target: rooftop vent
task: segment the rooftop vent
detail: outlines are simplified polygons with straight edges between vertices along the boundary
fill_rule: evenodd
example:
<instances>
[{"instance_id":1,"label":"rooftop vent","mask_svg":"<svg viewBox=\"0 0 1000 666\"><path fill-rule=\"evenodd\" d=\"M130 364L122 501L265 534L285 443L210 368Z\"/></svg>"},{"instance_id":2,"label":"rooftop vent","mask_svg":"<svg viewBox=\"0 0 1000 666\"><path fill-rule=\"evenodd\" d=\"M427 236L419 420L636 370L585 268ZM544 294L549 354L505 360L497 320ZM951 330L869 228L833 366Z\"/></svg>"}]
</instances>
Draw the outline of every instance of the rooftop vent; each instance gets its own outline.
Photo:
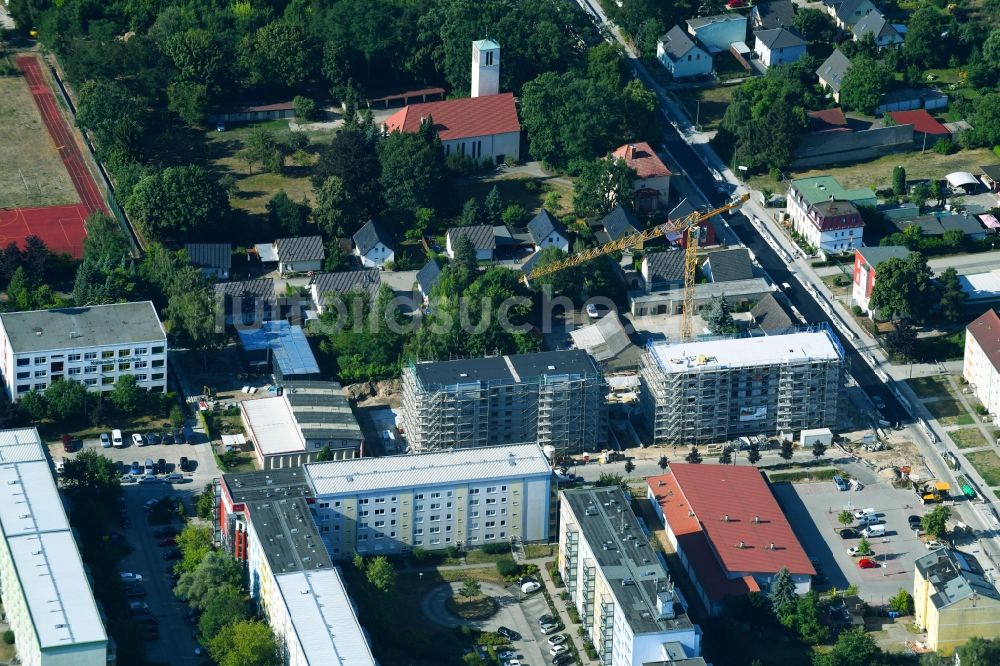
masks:
<instances>
[{"instance_id":1,"label":"rooftop vent","mask_svg":"<svg viewBox=\"0 0 1000 666\"><path fill-rule=\"evenodd\" d=\"M761 521L759 515L756 515L754 518L753 522L758 525Z\"/></svg>"},{"instance_id":2,"label":"rooftop vent","mask_svg":"<svg viewBox=\"0 0 1000 666\"><path fill-rule=\"evenodd\" d=\"M738 549L744 549L745 547L745 543L744 541L740 541L738 545L735 547Z\"/></svg>"},{"instance_id":3,"label":"rooftop vent","mask_svg":"<svg viewBox=\"0 0 1000 666\"><path fill-rule=\"evenodd\" d=\"M32 331L36 334L34 335L41 336L43 333L43 329L40 327L36 327L32 329L34 330Z\"/></svg>"},{"instance_id":4,"label":"rooftop vent","mask_svg":"<svg viewBox=\"0 0 1000 666\"><path fill-rule=\"evenodd\" d=\"M776 548L775 543L771 542L769 546L769 549L773 551L777 549Z\"/></svg>"},{"instance_id":5,"label":"rooftop vent","mask_svg":"<svg viewBox=\"0 0 1000 666\"><path fill-rule=\"evenodd\" d=\"M722 521L727 523L730 522L730 518L728 514L726 514L725 516L724 514Z\"/></svg>"}]
</instances>

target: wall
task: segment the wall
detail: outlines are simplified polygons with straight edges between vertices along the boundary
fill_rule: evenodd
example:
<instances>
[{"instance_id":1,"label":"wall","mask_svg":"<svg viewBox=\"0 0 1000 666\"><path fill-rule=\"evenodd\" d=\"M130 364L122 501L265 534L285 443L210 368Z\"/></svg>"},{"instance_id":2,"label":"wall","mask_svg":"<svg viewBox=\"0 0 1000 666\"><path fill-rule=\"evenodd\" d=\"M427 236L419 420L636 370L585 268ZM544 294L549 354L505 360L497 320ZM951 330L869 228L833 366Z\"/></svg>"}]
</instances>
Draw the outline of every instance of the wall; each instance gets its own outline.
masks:
<instances>
[{"instance_id":1,"label":"wall","mask_svg":"<svg viewBox=\"0 0 1000 666\"><path fill-rule=\"evenodd\" d=\"M937 641L931 647L948 654L974 636L989 639L1000 638L1000 603L983 597L976 599L964 599L946 607L939 612L937 619Z\"/></svg>"},{"instance_id":2,"label":"wall","mask_svg":"<svg viewBox=\"0 0 1000 666\"><path fill-rule=\"evenodd\" d=\"M855 132L831 132L807 134L801 138L795 150L791 168L797 169L870 160L889 153L908 151L912 149L913 135L913 125L898 125Z\"/></svg>"},{"instance_id":3,"label":"wall","mask_svg":"<svg viewBox=\"0 0 1000 666\"><path fill-rule=\"evenodd\" d=\"M658 58L665 68L676 78L682 78L709 74L712 70L713 65L712 58L700 48L694 47L684 56L676 62L672 61L662 50L662 46L658 45Z\"/></svg>"},{"instance_id":4,"label":"wall","mask_svg":"<svg viewBox=\"0 0 1000 666\"><path fill-rule=\"evenodd\" d=\"M453 153L468 156L481 161L487 158L498 161L510 156L516 161L520 161L520 132L511 132L474 137L466 137L459 139L452 139L441 142L447 156Z\"/></svg>"},{"instance_id":5,"label":"wall","mask_svg":"<svg viewBox=\"0 0 1000 666\"><path fill-rule=\"evenodd\" d=\"M279 260L279 272L283 275L287 273L302 273L312 271L317 272L322 270L322 260L302 261L298 261L288 262Z\"/></svg>"},{"instance_id":6,"label":"wall","mask_svg":"<svg viewBox=\"0 0 1000 666\"><path fill-rule=\"evenodd\" d=\"M977 399L993 414L1000 414L1000 371L993 367L991 363L974 337L967 332L966 337L963 367L963 375L968 382L975 386L974 393Z\"/></svg>"}]
</instances>

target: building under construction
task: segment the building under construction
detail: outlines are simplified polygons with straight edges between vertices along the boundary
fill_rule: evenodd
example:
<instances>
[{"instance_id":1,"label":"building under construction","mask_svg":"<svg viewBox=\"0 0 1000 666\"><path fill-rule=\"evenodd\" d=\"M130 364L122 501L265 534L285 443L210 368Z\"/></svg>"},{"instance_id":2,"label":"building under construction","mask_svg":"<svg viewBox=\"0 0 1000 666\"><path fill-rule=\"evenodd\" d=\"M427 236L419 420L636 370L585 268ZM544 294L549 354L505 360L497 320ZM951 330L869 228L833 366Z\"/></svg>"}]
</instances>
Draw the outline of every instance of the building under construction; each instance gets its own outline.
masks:
<instances>
[{"instance_id":1,"label":"building under construction","mask_svg":"<svg viewBox=\"0 0 1000 666\"><path fill-rule=\"evenodd\" d=\"M603 449L607 436L606 386L601 372L593 360L582 350L562 351L411 364L404 369L402 377L402 412L404 432L412 450L489 446L533 441L542 446L551 445L560 453L576 454Z\"/></svg>"},{"instance_id":2,"label":"building under construction","mask_svg":"<svg viewBox=\"0 0 1000 666\"><path fill-rule=\"evenodd\" d=\"M656 443L677 444L723 443L745 435L795 432L803 429L835 426L845 361L842 347L833 332L824 326L809 331L762 337L724 339L683 343L650 342L643 356L640 377L642 386L641 403L646 424Z\"/></svg>"}]
</instances>

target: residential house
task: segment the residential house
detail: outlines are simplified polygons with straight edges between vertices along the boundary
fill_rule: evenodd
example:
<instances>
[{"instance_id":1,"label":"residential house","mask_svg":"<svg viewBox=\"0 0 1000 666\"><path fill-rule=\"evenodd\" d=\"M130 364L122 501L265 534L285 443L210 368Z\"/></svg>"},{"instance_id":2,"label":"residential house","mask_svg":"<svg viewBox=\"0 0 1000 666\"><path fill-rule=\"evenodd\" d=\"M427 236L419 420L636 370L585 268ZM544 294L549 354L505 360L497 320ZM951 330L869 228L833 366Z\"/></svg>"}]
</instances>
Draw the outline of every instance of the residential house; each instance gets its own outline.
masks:
<instances>
[{"instance_id":1,"label":"residential house","mask_svg":"<svg viewBox=\"0 0 1000 666\"><path fill-rule=\"evenodd\" d=\"M353 235L354 248L353 253L360 258L362 265L366 267L381 268L388 262L394 261L394 252L391 236L379 225L371 219Z\"/></svg>"},{"instance_id":2,"label":"residential house","mask_svg":"<svg viewBox=\"0 0 1000 666\"><path fill-rule=\"evenodd\" d=\"M659 39L657 45L657 58L672 76L677 79L707 75L711 73L713 65L711 56L694 42L679 26L675 26Z\"/></svg>"},{"instance_id":3,"label":"residential house","mask_svg":"<svg viewBox=\"0 0 1000 666\"><path fill-rule=\"evenodd\" d=\"M1000 317L995 310L990 309L967 326L966 332L963 368L963 376L968 382L973 393L996 422L1000 413Z\"/></svg>"},{"instance_id":4,"label":"residential house","mask_svg":"<svg viewBox=\"0 0 1000 666\"><path fill-rule=\"evenodd\" d=\"M342 312L350 312L349 306L344 301L353 299L357 294L367 298L369 302L374 302L381 285L380 270L367 268L366 269L317 274L308 286L313 306L321 316L329 307L333 307Z\"/></svg>"},{"instance_id":5,"label":"residential house","mask_svg":"<svg viewBox=\"0 0 1000 666\"><path fill-rule=\"evenodd\" d=\"M442 272L440 266L433 258L417 272L416 279L417 288L422 296L424 304L429 303L432 291L434 286L440 278Z\"/></svg>"},{"instance_id":6,"label":"residential house","mask_svg":"<svg viewBox=\"0 0 1000 666\"><path fill-rule=\"evenodd\" d=\"M273 242L273 251L277 259L279 274L283 276L290 273L297 273L316 272L322 270L325 253L322 237L318 236L283 238L278 239Z\"/></svg>"},{"instance_id":7,"label":"residential house","mask_svg":"<svg viewBox=\"0 0 1000 666\"><path fill-rule=\"evenodd\" d=\"M833 17L835 22L840 29L848 31L863 18L871 13L881 13L879 7L871 0L844 0L836 4L831 3L828 7L830 12Z\"/></svg>"},{"instance_id":8,"label":"residential house","mask_svg":"<svg viewBox=\"0 0 1000 666\"><path fill-rule=\"evenodd\" d=\"M273 319L278 309L274 291L274 281L270 278L260 278L249 280L218 283L213 286L217 308L222 314L226 325L247 326Z\"/></svg>"},{"instance_id":9,"label":"residential house","mask_svg":"<svg viewBox=\"0 0 1000 666\"><path fill-rule=\"evenodd\" d=\"M527 228L536 252L548 247L556 247L565 252L569 252L570 245L564 226L545 209L543 207L528 223Z\"/></svg>"},{"instance_id":10,"label":"residential house","mask_svg":"<svg viewBox=\"0 0 1000 666\"><path fill-rule=\"evenodd\" d=\"M794 228L810 245L824 252L844 252L861 245L864 222L856 206L875 206L877 202L875 193L866 188L846 190L831 176L817 176L792 180L787 199L787 210Z\"/></svg>"},{"instance_id":11,"label":"residential house","mask_svg":"<svg viewBox=\"0 0 1000 666\"><path fill-rule=\"evenodd\" d=\"M195 267L201 269L203 275L209 279L219 279L224 280L229 279L232 255L232 246L228 243L189 243L184 246L190 262Z\"/></svg>"},{"instance_id":12,"label":"residential house","mask_svg":"<svg viewBox=\"0 0 1000 666\"><path fill-rule=\"evenodd\" d=\"M991 640L1000 639L1000 594L973 554L941 547L915 561L913 596L915 610L914 619L916 626L927 633L925 644L929 650L949 654L973 637Z\"/></svg>"},{"instance_id":13,"label":"residential house","mask_svg":"<svg viewBox=\"0 0 1000 666\"><path fill-rule=\"evenodd\" d=\"M476 260L492 260L497 246L494 228L489 225L474 225L462 227L453 227L446 230L446 253L450 259L454 259L456 244L460 238L465 237L470 240L476 253Z\"/></svg>"},{"instance_id":14,"label":"residential house","mask_svg":"<svg viewBox=\"0 0 1000 666\"><path fill-rule=\"evenodd\" d=\"M754 275L753 265L749 251L745 248L733 248L709 253L702 266L702 272L711 282L718 283L752 279Z\"/></svg>"},{"instance_id":15,"label":"residential house","mask_svg":"<svg viewBox=\"0 0 1000 666\"><path fill-rule=\"evenodd\" d=\"M912 125L914 129L914 144L921 147L932 147L935 142L940 139L951 139L950 131L923 109L906 111L892 111L888 114L894 123L898 125Z\"/></svg>"},{"instance_id":16,"label":"residential house","mask_svg":"<svg viewBox=\"0 0 1000 666\"><path fill-rule=\"evenodd\" d=\"M795 62L806 53L807 42L794 31L784 28L768 29L754 32L755 42L754 50L761 62L767 67Z\"/></svg>"},{"instance_id":17,"label":"residential house","mask_svg":"<svg viewBox=\"0 0 1000 666\"><path fill-rule=\"evenodd\" d=\"M822 88L830 90L832 97L835 102L839 103L840 90L843 78L851 64L850 59L838 48L829 56L817 70L816 73Z\"/></svg>"},{"instance_id":18,"label":"residential house","mask_svg":"<svg viewBox=\"0 0 1000 666\"><path fill-rule=\"evenodd\" d=\"M671 172L647 142L624 144L611 154L616 159L624 160L627 166L636 171L636 177L633 181L633 202L636 212L652 212L666 205L669 199Z\"/></svg>"},{"instance_id":19,"label":"residential house","mask_svg":"<svg viewBox=\"0 0 1000 666\"><path fill-rule=\"evenodd\" d=\"M782 335L793 331L798 323L792 315L773 294L766 294L756 303L750 311L751 318L753 325L752 329L761 331L766 335Z\"/></svg>"},{"instance_id":20,"label":"residential house","mask_svg":"<svg viewBox=\"0 0 1000 666\"><path fill-rule=\"evenodd\" d=\"M604 230L606 240L617 240L623 237L640 232L644 228L642 224L631 210L619 204L601 220Z\"/></svg>"},{"instance_id":21,"label":"residential house","mask_svg":"<svg viewBox=\"0 0 1000 666\"><path fill-rule=\"evenodd\" d=\"M859 306L864 312L869 312L869 302L876 279L876 273L878 265L891 258L905 259L911 252L904 246L874 246L856 248L853 277L852 299L854 304Z\"/></svg>"},{"instance_id":22,"label":"residential house","mask_svg":"<svg viewBox=\"0 0 1000 666\"><path fill-rule=\"evenodd\" d=\"M711 54L722 52L728 52L731 44L745 41L747 30L747 17L736 12L732 12L727 14L687 19L688 33L693 37Z\"/></svg>"},{"instance_id":23,"label":"residential house","mask_svg":"<svg viewBox=\"0 0 1000 666\"><path fill-rule=\"evenodd\" d=\"M645 288L647 292L682 288L684 284L685 252L675 249L665 251L647 252L642 260L640 270L645 282Z\"/></svg>"},{"instance_id":24,"label":"residential house","mask_svg":"<svg viewBox=\"0 0 1000 666\"><path fill-rule=\"evenodd\" d=\"M1000 164L980 166L981 175L981 179L984 184L991 192L1000 193Z\"/></svg>"},{"instance_id":25,"label":"residential house","mask_svg":"<svg viewBox=\"0 0 1000 666\"><path fill-rule=\"evenodd\" d=\"M889 46L904 43L905 28L891 23L880 13L871 12L855 23L851 30L854 41L861 41L868 35L872 35L876 45L880 50Z\"/></svg>"},{"instance_id":26,"label":"residential house","mask_svg":"<svg viewBox=\"0 0 1000 666\"><path fill-rule=\"evenodd\" d=\"M750 25L752 31L768 30L776 28L793 26L795 11L794 3L789 0L773 0L769 2L762 2L753 5L750 16Z\"/></svg>"}]
</instances>

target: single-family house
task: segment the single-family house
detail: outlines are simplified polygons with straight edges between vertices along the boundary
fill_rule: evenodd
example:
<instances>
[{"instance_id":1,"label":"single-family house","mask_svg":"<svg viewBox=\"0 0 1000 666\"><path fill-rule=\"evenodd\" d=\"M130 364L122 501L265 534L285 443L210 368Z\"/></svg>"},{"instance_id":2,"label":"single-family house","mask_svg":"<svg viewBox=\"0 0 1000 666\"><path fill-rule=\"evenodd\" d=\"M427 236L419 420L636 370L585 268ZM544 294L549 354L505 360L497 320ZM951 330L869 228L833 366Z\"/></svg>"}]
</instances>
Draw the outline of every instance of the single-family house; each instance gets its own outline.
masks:
<instances>
[{"instance_id":1,"label":"single-family house","mask_svg":"<svg viewBox=\"0 0 1000 666\"><path fill-rule=\"evenodd\" d=\"M749 251L745 248L734 248L708 253L702 266L702 272L712 283L717 283L752 279L754 275L753 265Z\"/></svg>"},{"instance_id":2,"label":"single-family house","mask_svg":"<svg viewBox=\"0 0 1000 666\"><path fill-rule=\"evenodd\" d=\"M477 260L492 260L497 246L494 228L489 225L473 225L471 226L449 228L446 232L446 253L450 259L455 259L455 250L458 240L463 237L467 237L475 250Z\"/></svg>"},{"instance_id":3,"label":"single-family house","mask_svg":"<svg viewBox=\"0 0 1000 666\"><path fill-rule=\"evenodd\" d=\"M659 39L657 45L657 58L672 76L677 79L707 75L711 73L713 65L711 56L694 42L679 26L675 26Z\"/></svg>"},{"instance_id":4,"label":"single-family house","mask_svg":"<svg viewBox=\"0 0 1000 666\"><path fill-rule=\"evenodd\" d=\"M806 53L807 42L792 30L785 28L775 28L771 29L754 32L755 41L754 50L763 65L767 67L795 62Z\"/></svg>"},{"instance_id":5,"label":"single-family house","mask_svg":"<svg viewBox=\"0 0 1000 666\"><path fill-rule=\"evenodd\" d=\"M904 43L905 28L891 23L880 13L871 12L860 19L851 29L854 41L860 41L868 35L872 35L877 47L881 49L892 45Z\"/></svg>"},{"instance_id":6,"label":"single-family house","mask_svg":"<svg viewBox=\"0 0 1000 666\"><path fill-rule=\"evenodd\" d=\"M669 198L669 189L671 172L647 142L640 142L621 145L611 155L616 159L621 159L636 172L636 177L633 181L633 202L636 210L640 212L652 212L666 205Z\"/></svg>"},{"instance_id":7,"label":"single-family house","mask_svg":"<svg viewBox=\"0 0 1000 666\"><path fill-rule=\"evenodd\" d=\"M869 312L869 302L873 288L875 284L877 267L885 261L891 258L905 259L912 252L903 246L874 246L855 248L855 257L852 294L853 303L857 305L865 312Z\"/></svg>"},{"instance_id":8,"label":"single-family house","mask_svg":"<svg viewBox=\"0 0 1000 666\"><path fill-rule=\"evenodd\" d=\"M795 230L812 246L825 252L840 252L849 251L861 245L864 223L857 206L875 206L877 202L875 193L866 188L846 190L831 176L817 176L792 180L787 199L787 210Z\"/></svg>"},{"instance_id":9,"label":"single-family house","mask_svg":"<svg viewBox=\"0 0 1000 666\"><path fill-rule=\"evenodd\" d=\"M228 243L189 243L184 246L190 262L195 267L200 269L203 275L209 279L229 279L232 256L232 246Z\"/></svg>"},{"instance_id":10,"label":"single-family house","mask_svg":"<svg viewBox=\"0 0 1000 666\"><path fill-rule=\"evenodd\" d=\"M644 279L646 293L679 288L684 286L685 252L677 249L671 249L663 251L647 252L642 260L640 271Z\"/></svg>"},{"instance_id":11,"label":"single-family house","mask_svg":"<svg viewBox=\"0 0 1000 666\"><path fill-rule=\"evenodd\" d=\"M753 5L750 16L750 25L752 31L768 30L783 27L791 27L794 21L795 11L793 2L789 0L773 0L769 2L762 2Z\"/></svg>"},{"instance_id":12,"label":"single-family house","mask_svg":"<svg viewBox=\"0 0 1000 666\"><path fill-rule=\"evenodd\" d=\"M429 302L433 288L441 276L441 268L435 260L431 259L417 272L416 279L417 287L422 297L424 304Z\"/></svg>"},{"instance_id":13,"label":"single-family house","mask_svg":"<svg viewBox=\"0 0 1000 666\"><path fill-rule=\"evenodd\" d=\"M619 204L601 220L607 240L617 240L620 238L637 233L642 230L643 226L633 212L629 209Z\"/></svg>"},{"instance_id":14,"label":"single-family house","mask_svg":"<svg viewBox=\"0 0 1000 666\"><path fill-rule=\"evenodd\" d=\"M318 313L322 315L328 309L332 307L343 312L351 312L352 305L348 302L355 296L359 295L365 297L370 303L374 302L381 284L380 270L371 268L365 269L325 273L314 276L308 287L313 305Z\"/></svg>"},{"instance_id":15,"label":"single-family house","mask_svg":"<svg viewBox=\"0 0 1000 666\"><path fill-rule=\"evenodd\" d=\"M556 247L565 252L569 251L569 241L562 223L553 217L546 209L542 208L528 223L527 228L536 252L548 247Z\"/></svg>"},{"instance_id":16,"label":"single-family house","mask_svg":"<svg viewBox=\"0 0 1000 666\"><path fill-rule=\"evenodd\" d=\"M260 278L250 280L230 282L221 282L213 285L217 309L222 315L226 324L239 326L256 324L273 319L277 306L274 289L274 281L270 278Z\"/></svg>"},{"instance_id":17,"label":"single-family house","mask_svg":"<svg viewBox=\"0 0 1000 666\"><path fill-rule=\"evenodd\" d=\"M283 276L290 273L300 273L321 271L325 254L323 243L321 236L307 236L305 237L283 238L275 240L272 245L274 255L277 261L279 273Z\"/></svg>"},{"instance_id":18,"label":"single-family house","mask_svg":"<svg viewBox=\"0 0 1000 666\"><path fill-rule=\"evenodd\" d=\"M871 13L880 13L878 6L871 0L844 0L831 8L831 13L837 26L843 30L848 31L863 18Z\"/></svg>"},{"instance_id":19,"label":"single-family house","mask_svg":"<svg viewBox=\"0 0 1000 666\"><path fill-rule=\"evenodd\" d=\"M1000 193L1000 164L993 165L980 166L981 175L981 179L984 184L991 192Z\"/></svg>"},{"instance_id":20,"label":"single-family house","mask_svg":"<svg viewBox=\"0 0 1000 666\"><path fill-rule=\"evenodd\" d=\"M687 19L688 33L693 37L711 54L729 51L731 44L745 41L747 30L747 17L736 12L732 12L727 14Z\"/></svg>"},{"instance_id":21,"label":"single-family house","mask_svg":"<svg viewBox=\"0 0 1000 666\"><path fill-rule=\"evenodd\" d=\"M838 48L828 57L816 71L819 82L822 88L830 90L833 100L839 103L840 90L843 78L851 64L850 59Z\"/></svg>"},{"instance_id":22,"label":"single-family house","mask_svg":"<svg viewBox=\"0 0 1000 666\"><path fill-rule=\"evenodd\" d=\"M354 246L353 253L360 258L362 264L366 267L382 268L386 263L394 260L394 253L392 240L389 234L379 225L371 219L354 234L353 239Z\"/></svg>"}]
</instances>

